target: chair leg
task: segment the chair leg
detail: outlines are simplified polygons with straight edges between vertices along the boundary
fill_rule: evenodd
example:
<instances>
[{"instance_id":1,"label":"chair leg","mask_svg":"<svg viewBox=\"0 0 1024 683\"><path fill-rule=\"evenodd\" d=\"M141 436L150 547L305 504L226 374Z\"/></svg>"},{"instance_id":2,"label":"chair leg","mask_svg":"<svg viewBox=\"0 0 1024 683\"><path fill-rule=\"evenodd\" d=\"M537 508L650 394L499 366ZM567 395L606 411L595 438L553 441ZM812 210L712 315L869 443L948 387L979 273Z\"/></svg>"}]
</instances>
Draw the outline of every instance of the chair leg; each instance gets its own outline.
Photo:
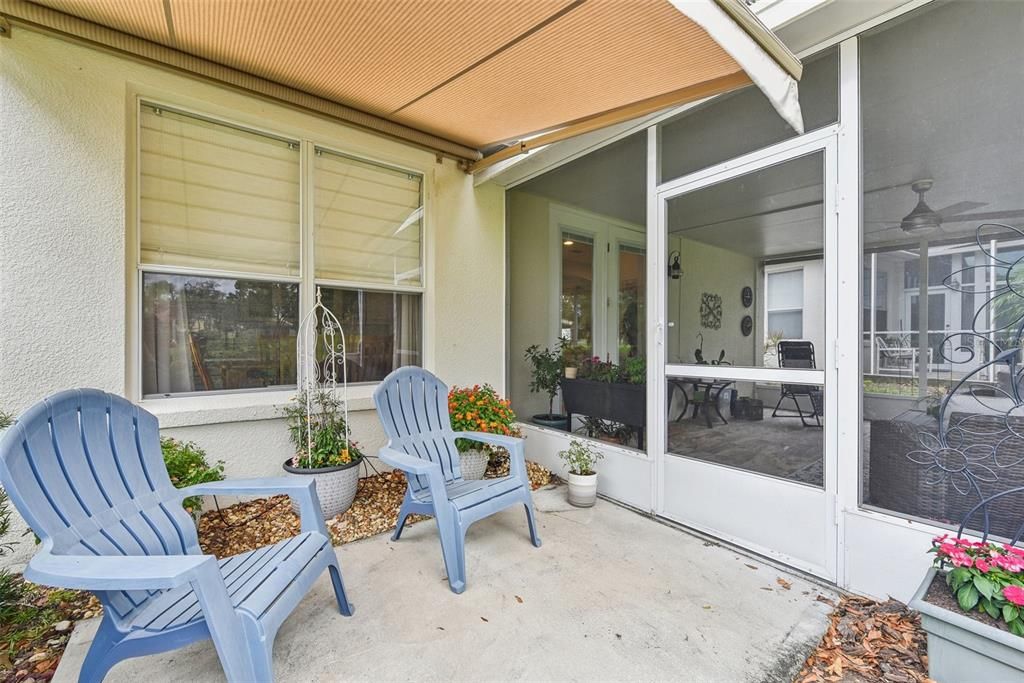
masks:
<instances>
[{"instance_id":1,"label":"chair leg","mask_svg":"<svg viewBox=\"0 0 1024 683\"><path fill-rule=\"evenodd\" d=\"M113 651L120 636L109 617L105 613L80 670L79 677L79 683L100 683L113 665L121 659L113 655Z\"/></svg>"},{"instance_id":2,"label":"chair leg","mask_svg":"<svg viewBox=\"0 0 1024 683\"><path fill-rule=\"evenodd\" d=\"M459 594L465 590L464 540L462 538L463 533L459 527L459 523L457 519L452 518L448 524L443 523L440 515L437 519L442 550L450 588L454 593Z\"/></svg>"},{"instance_id":3,"label":"chair leg","mask_svg":"<svg viewBox=\"0 0 1024 683\"><path fill-rule=\"evenodd\" d=\"M532 544L536 547L541 547L541 540L538 534L535 517L535 513L533 508L532 501L528 498L524 505L526 511Z\"/></svg>"},{"instance_id":4,"label":"chair leg","mask_svg":"<svg viewBox=\"0 0 1024 683\"><path fill-rule=\"evenodd\" d=\"M271 683L274 679L273 656L273 647L274 643L272 638L267 638L261 641L254 641L250 642L250 653L254 664L255 676L254 680L259 683Z\"/></svg>"},{"instance_id":5,"label":"chair leg","mask_svg":"<svg viewBox=\"0 0 1024 683\"><path fill-rule=\"evenodd\" d=\"M336 561L327 567L328 568L335 594L341 614L349 617L353 615L354 609L350 602L348 601L341 574L340 567Z\"/></svg>"},{"instance_id":6,"label":"chair leg","mask_svg":"<svg viewBox=\"0 0 1024 683\"><path fill-rule=\"evenodd\" d=\"M407 519L410 513L408 507L410 500L409 494L407 490L400 509L395 530L390 540L395 541L399 540Z\"/></svg>"},{"instance_id":7,"label":"chair leg","mask_svg":"<svg viewBox=\"0 0 1024 683\"><path fill-rule=\"evenodd\" d=\"M777 413L783 401L789 394L786 392L782 392L778 401L772 413L771 417L778 417Z\"/></svg>"}]
</instances>

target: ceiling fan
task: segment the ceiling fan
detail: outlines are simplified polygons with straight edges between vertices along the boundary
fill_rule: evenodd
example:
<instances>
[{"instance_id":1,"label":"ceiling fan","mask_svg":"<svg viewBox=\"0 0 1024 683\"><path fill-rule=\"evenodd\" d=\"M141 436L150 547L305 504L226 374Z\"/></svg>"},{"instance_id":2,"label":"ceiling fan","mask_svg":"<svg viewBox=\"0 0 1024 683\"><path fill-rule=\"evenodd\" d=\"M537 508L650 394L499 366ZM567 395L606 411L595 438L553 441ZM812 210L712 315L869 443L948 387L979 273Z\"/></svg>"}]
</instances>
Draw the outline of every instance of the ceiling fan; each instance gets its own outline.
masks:
<instances>
[{"instance_id":1,"label":"ceiling fan","mask_svg":"<svg viewBox=\"0 0 1024 683\"><path fill-rule=\"evenodd\" d=\"M882 224L889 227L873 232L875 236L891 230L912 234L926 234L939 229L944 224L951 224L967 222L980 222L1024 216L1024 210L1016 210L992 212L964 213L987 205L983 202L961 201L936 211L927 204L924 196L934 185L933 178L914 180L910 187L918 196L918 201L915 207L897 223L893 221L864 221L870 224ZM881 188L877 191L892 188Z\"/></svg>"}]
</instances>

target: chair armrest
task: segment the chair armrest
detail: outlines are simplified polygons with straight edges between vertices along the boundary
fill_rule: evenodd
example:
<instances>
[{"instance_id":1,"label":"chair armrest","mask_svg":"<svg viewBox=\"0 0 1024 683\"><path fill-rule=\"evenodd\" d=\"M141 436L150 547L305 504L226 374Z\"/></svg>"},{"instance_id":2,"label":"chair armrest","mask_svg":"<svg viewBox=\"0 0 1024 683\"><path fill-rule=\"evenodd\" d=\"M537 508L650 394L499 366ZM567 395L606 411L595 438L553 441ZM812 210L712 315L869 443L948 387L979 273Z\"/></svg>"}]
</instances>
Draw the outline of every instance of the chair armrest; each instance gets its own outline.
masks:
<instances>
[{"instance_id":1,"label":"chair armrest","mask_svg":"<svg viewBox=\"0 0 1024 683\"><path fill-rule=\"evenodd\" d=\"M442 475L440 465L424 459L416 457L389 447L382 447L378 453L378 458L385 463L395 468L414 475L423 476L428 476L435 471L438 476Z\"/></svg>"},{"instance_id":2,"label":"chair armrest","mask_svg":"<svg viewBox=\"0 0 1024 683\"><path fill-rule=\"evenodd\" d=\"M241 479L231 479L197 484L181 489L182 494L186 497L198 495L252 495L274 493L284 493L300 495L314 484L312 479L306 481L297 477L273 477L269 478Z\"/></svg>"},{"instance_id":3,"label":"chair armrest","mask_svg":"<svg viewBox=\"0 0 1024 683\"><path fill-rule=\"evenodd\" d=\"M509 451L510 459L510 473L520 478L529 485L525 464L524 443L523 438L503 435L479 432L456 432L454 437L485 443L502 447Z\"/></svg>"},{"instance_id":4,"label":"chair armrest","mask_svg":"<svg viewBox=\"0 0 1024 683\"><path fill-rule=\"evenodd\" d=\"M216 569L217 559L211 555L102 556L55 555L45 548L31 559L23 575L31 581L45 585L87 590L136 590L172 588L193 580L203 565L211 562Z\"/></svg>"},{"instance_id":5,"label":"chair armrest","mask_svg":"<svg viewBox=\"0 0 1024 683\"><path fill-rule=\"evenodd\" d=\"M315 482L312 477L274 477L268 478L226 480L198 484L178 490L185 497L200 495L250 495L287 494L299 503L302 532L317 531L330 538L323 517L323 513L315 489Z\"/></svg>"}]
</instances>

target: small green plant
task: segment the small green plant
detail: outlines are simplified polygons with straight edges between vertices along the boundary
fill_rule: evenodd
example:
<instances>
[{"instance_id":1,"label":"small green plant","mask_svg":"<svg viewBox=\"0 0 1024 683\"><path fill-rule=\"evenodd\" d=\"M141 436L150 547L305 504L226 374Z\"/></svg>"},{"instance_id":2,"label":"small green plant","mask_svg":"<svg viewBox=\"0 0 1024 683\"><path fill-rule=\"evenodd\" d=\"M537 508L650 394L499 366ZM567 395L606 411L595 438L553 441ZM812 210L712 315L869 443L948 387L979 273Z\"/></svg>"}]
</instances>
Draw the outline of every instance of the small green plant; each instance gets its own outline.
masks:
<instances>
[{"instance_id":1,"label":"small green plant","mask_svg":"<svg viewBox=\"0 0 1024 683\"><path fill-rule=\"evenodd\" d=\"M198 484L224 480L224 462L219 461L212 465L208 462L205 451L192 442L183 442L170 437L162 437L160 441L164 461L172 483L178 489ZM198 495L184 499L183 505L188 511L194 513L199 510L201 501Z\"/></svg>"},{"instance_id":2,"label":"small green plant","mask_svg":"<svg viewBox=\"0 0 1024 683\"><path fill-rule=\"evenodd\" d=\"M646 359L641 356L634 356L626 359L622 365L620 374L622 375L626 382L633 384L646 384Z\"/></svg>"},{"instance_id":3,"label":"small green plant","mask_svg":"<svg viewBox=\"0 0 1024 683\"><path fill-rule=\"evenodd\" d=\"M566 341L560 340L559 348L553 351L547 348L542 349L537 345L532 345L525 350L524 357L531 365L531 377L530 388L531 392L547 394L549 403L547 417L552 418L558 417L553 413L553 404L559 388L564 369L562 350Z\"/></svg>"},{"instance_id":4,"label":"small green plant","mask_svg":"<svg viewBox=\"0 0 1024 683\"><path fill-rule=\"evenodd\" d=\"M296 450L296 455L293 459L292 466L305 469L313 469L342 466L360 460L363 456L358 446L350 437L350 429L346 422L341 398L329 390L320 390L309 394L301 391L284 410L290 437Z\"/></svg>"},{"instance_id":5,"label":"small green plant","mask_svg":"<svg viewBox=\"0 0 1024 683\"><path fill-rule=\"evenodd\" d=\"M618 422L587 416L580 416L588 437L626 444L634 432L633 428Z\"/></svg>"},{"instance_id":6,"label":"small green plant","mask_svg":"<svg viewBox=\"0 0 1024 683\"><path fill-rule=\"evenodd\" d=\"M596 473L594 468L597 461L603 458L604 455L580 439L572 439L568 449L560 451L558 455L568 468L571 474L582 475L591 475Z\"/></svg>"},{"instance_id":7,"label":"small green plant","mask_svg":"<svg viewBox=\"0 0 1024 683\"><path fill-rule=\"evenodd\" d=\"M6 411L0 410L0 429L4 429L10 427L15 421L14 415Z\"/></svg>"}]
</instances>

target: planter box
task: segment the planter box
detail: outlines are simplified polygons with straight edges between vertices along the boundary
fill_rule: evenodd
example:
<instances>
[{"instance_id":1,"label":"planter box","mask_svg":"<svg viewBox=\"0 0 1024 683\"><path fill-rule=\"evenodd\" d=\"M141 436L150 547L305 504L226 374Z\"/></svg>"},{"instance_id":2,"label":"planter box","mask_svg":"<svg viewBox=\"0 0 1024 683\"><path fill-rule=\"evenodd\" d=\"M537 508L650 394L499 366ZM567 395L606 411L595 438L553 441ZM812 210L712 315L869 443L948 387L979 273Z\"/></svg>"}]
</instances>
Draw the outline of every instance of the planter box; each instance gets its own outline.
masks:
<instances>
[{"instance_id":1,"label":"planter box","mask_svg":"<svg viewBox=\"0 0 1024 683\"><path fill-rule=\"evenodd\" d=\"M939 683L960 683L964 681L986 681L993 683L1024 680L1024 638L986 624L959 613L951 611L925 601L925 596L938 572L933 568L927 574L909 606L921 613L922 625L928 636L929 676Z\"/></svg>"},{"instance_id":2,"label":"planter box","mask_svg":"<svg viewBox=\"0 0 1024 683\"><path fill-rule=\"evenodd\" d=\"M563 379L561 383L562 398L565 410L571 420L573 414L614 421L635 428L639 429L639 447L643 449L643 432L646 422L646 385L642 384L612 383L581 379Z\"/></svg>"}]
</instances>

